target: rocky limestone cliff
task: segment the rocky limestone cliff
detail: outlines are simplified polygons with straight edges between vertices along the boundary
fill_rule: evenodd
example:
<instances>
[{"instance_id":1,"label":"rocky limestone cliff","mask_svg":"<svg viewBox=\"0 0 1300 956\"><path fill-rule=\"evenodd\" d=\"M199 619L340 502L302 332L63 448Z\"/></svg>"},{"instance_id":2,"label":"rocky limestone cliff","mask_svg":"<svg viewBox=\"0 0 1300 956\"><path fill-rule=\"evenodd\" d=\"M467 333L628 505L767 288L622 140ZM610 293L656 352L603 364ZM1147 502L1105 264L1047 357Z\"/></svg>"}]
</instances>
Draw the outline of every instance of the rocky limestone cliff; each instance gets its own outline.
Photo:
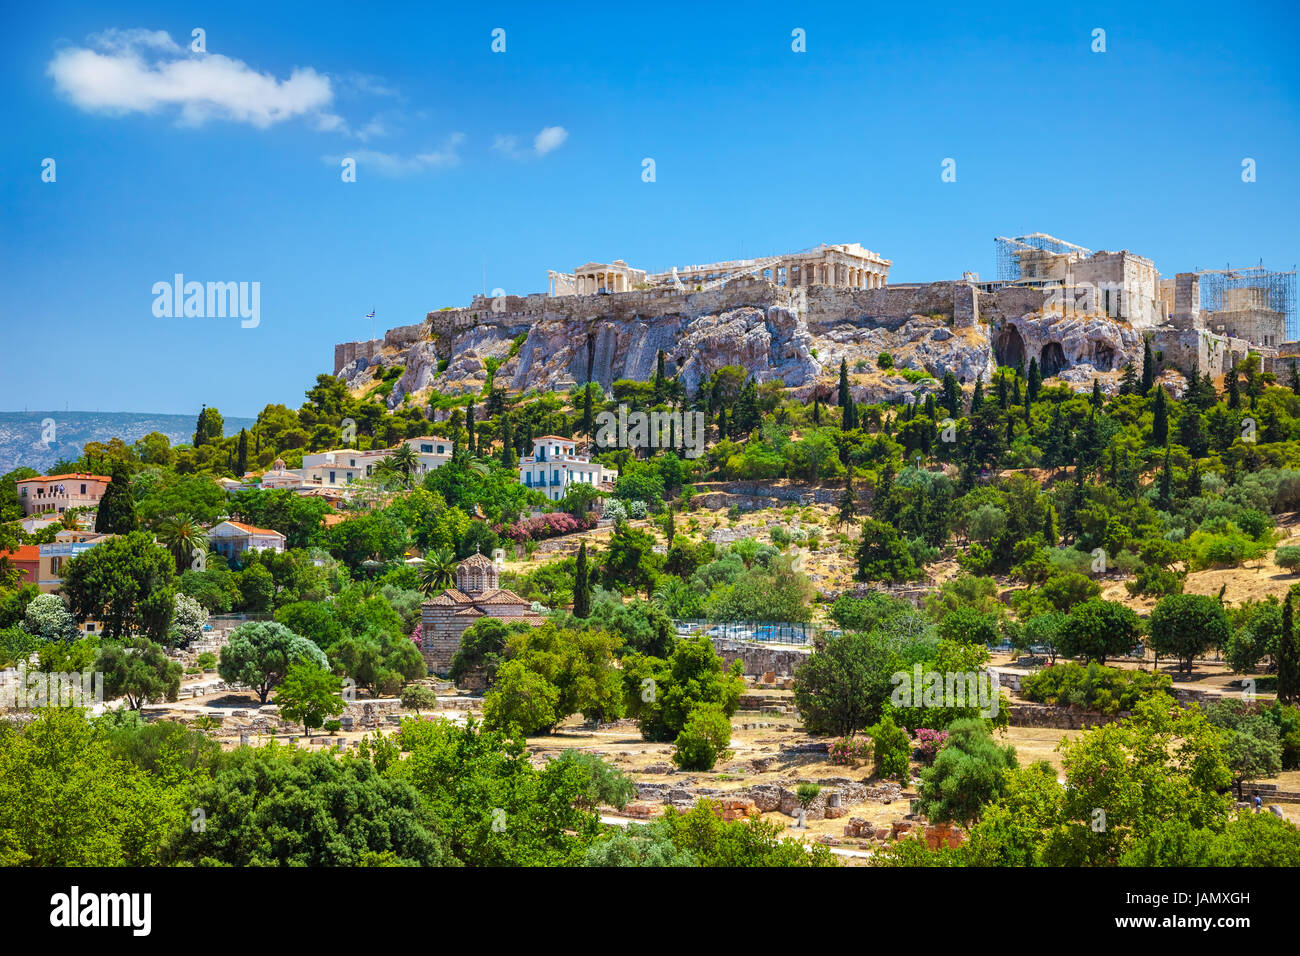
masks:
<instances>
[{"instance_id":1,"label":"rocky limestone cliff","mask_svg":"<svg viewBox=\"0 0 1300 956\"><path fill-rule=\"evenodd\" d=\"M382 367L402 365L405 369L388 396L389 408L430 391L452 395L482 391L492 364L496 365L495 381L515 391L566 389L590 379L607 388L617 379L647 380L653 375L659 350L690 392L722 365L742 365L760 382L780 380L805 399L834 387L842 358L848 362L859 401L897 400L910 393L922 397L950 370L967 386L982 376L987 383L998 365L1038 360L1046 376L1060 374L1075 387L1091 386L1092 376L1113 373L1142 352L1141 334L1127 323L1104 316L1061 315L1043 311L1019 288L1013 296L978 295L978 310L962 311L963 283L936 283L921 287L878 290L871 296L839 295L829 304L816 297L773 304L772 286L744 290L727 301L710 300L706 309L639 315L609 298L605 312L565 314L566 300L549 300L550 308L530 314L496 316L480 312L449 326L437 326L434 313L423 327L407 327L400 343L389 342L376 354L351 360L338 374L352 387L364 387ZM877 370L877 358L887 351L896 368L925 372L932 378L911 382L898 373ZM690 307L697 298L681 297L680 306Z\"/></svg>"}]
</instances>

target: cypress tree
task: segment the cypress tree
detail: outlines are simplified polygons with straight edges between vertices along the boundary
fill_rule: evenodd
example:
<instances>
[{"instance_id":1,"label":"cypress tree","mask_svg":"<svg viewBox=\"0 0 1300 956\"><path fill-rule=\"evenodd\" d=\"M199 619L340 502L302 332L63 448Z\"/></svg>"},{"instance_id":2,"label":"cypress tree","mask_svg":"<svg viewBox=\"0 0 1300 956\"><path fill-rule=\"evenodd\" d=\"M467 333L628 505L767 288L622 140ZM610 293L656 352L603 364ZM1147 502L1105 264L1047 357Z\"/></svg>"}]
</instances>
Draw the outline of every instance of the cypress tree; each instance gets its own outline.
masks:
<instances>
[{"instance_id":1,"label":"cypress tree","mask_svg":"<svg viewBox=\"0 0 1300 956\"><path fill-rule=\"evenodd\" d=\"M1164 387L1156 387L1153 405L1153 429L1152 444L1156 446L1166 445L1168 441L1168 411Z\"/></svg>"},{"instance_id":2,"label":"cypress tree","mask_svg":"<svg viewBox=\"0 0 1300 956\"><path fill-rule=\"evenodd\" d=\"M1044 541L1048 547L1054 547L1057 545L1059 538L1057 526L1057 515L1054 507L1049 503L1047 507L1046 513L1044 521L1043 532Z\"/></svg>"},{"instance_id":3,"label":"cypress tree","mask_svg":"<svg viewBox=\"0 0 1300 956\"><path fill-rule=\"evenodd\" d=\"M670 509L667 515L665 534L668 547L672 547L675 534L675 523L674 512Z\"/></svg>"},{"instance_id":4,"label":"cypress tree","mask_svg":"<svg viewBox=\"0 0 1300 956\"><path fill-rule=\"evenodd\" d=\"M588 579L588 564L586 542L580 543L580 548L576 559L573 613L576 618L583 619L588 618L591 612L590 593Z\"/></svg>"},{"instance_id":5,"label":"cypress tree","mask_svg":"<svg viewBox=\"0 0 1300 956\"><path fill-rule=\"evenodd\" d=\"M513 468L517 466L513 444L513 438L510 420L508 414L502 414L501 419L501 432L502 446L500 457L502 465L507 468Z\"/></svg>"},{"instance_id":6,"label":"cypress tree","mask_svg":"<svg viewBox=\"0 0 1300 956\"><path fill-rule=\"evenodd\" d=\"M1235 364L1226 372L1226 386L1227 406L1231 409L1235 409L1239 408L1241 403L1240 396L1240 389L1237 368Z\"/></svg>"},{"instance_id":7,"label":"cypress tree","mask_svg":"<svg viewBox=\"0 0 1300 956\"><path fill-rule=\"evenodd\" d=\"M467 443L468 451L471 455L475 454L475 425L474 404L472 399L466 408L465 423L466 421Z\"/></svg>"},{"instance_id":8,"label":"cypress tree","mask_svg":"<svg viewBox=\"0 0 1300 956\"><path fill-rule=\"evenodd\" d=\"M1133 364L1130 360L1124 366L1120 384L1119 393L1122 395L1135 394L1138 389L1136 371Z\"/></svg>"},{"instance_id":9,"label":"cypress tree","mask_svg":"<svg viewBox=\"0 0 1300 956\"><path fill-rule=\"evenodd\" d=\"M1188 497L1196 497L1200 495L1201 491L1201 479L1198 462L1193 460L1187 476L1187 486L1186 491Z\"/></svg>"},{"instance_id":10,"label":"cypress tree","mask_svg":"<svg viewBox=\"0 0 1300 956\"><path fill-rule=\"evenodd\" d=\"M742 389L738 398L733 416L733 424L743 434L749 434L759 425L761 418L757 403L757 394L756 385L752 376Z\"/></svg>"},{"instance_id":11,"label":"cypress tree","mask_svg":"<svg viewBox=\"0 0 1300 956\"><path fill-rule=\"evenodd\" d=\"M594 441L594 426L593 403L591 392L591 383L588 383L584 390L584 398L582 427L583 433L587 436L589 441Z\"/></svg>"},{"instance_id":12,"label":"cypress tree","mask_svg":"<svg viewBox=\"0 0 1300 956\"><path fill-rule=\"evenodd\" d=\"M1157 503L1162 510L1169 510L1172 504L1172 492L1173 482L1170 449L1166 444L1166 452L1162 469L1157 488Z\"/></svg>"},{"instance_id":13,"label":"cypress tree","mask_svg":"<svg viewBox=\"0 0 1300 956\"><path fill-rule=\"evenodd\" d=\"M846 358L842 358L839 379L838 404L842 407L846 405L850 395L847 368L847 362Z\"/></svg>"},{"instance_id":14,"label":"cypress tree","mask_svg":"<svg viewBox=\"0 0 1300 956\"><path fill-rule=\"evenodd\" d=\"M1143 364L1141 382L1141 394L1146 395L1150 393L1155 381L1155 364L1149 338L1144 341Z\"/></svg>"},{"instance_id":15,"label":"cypress tree","mask_svg":"<svg viewBox=\"0 0 1300 956\"><path fill-rule=\"evenodd\" d=\"M1104 397L1100 386L1099 379L1094 378L1092 394L1090 400L1092 407L1100 411L1103 406L1104 402Z\"/></svg>"},{"instance_id":16,"label":"cypress tree","mask_svg":"<svg viewBox=\"0 0 1300 956\"><path fill-rule=\"evenodd\" d=\"M122 462L114 462L110 472L111 480L98 505L94 530L98 533L124 535L136 530L137 524L133 495L131 494L129 474Z\"/></svg>"},{"instance_id":17,"label":"cypress tree","mask_svg":"<svg viewBox=\"0 0 1300 956\"><path fill-rule=\"evenodd\" d=\"M235 472L237 477L241 477L248 471L248 434L246 429L241 429L239 434L236 460L235 465Z\"/></svg>"},{"instance_id":18,"label":"cypress tree","mask_svg":"<svg viewBox=\"0 0 1300 956\"><path fill-rule=\"evenodd\" d=\"M979 410L983 403L983 395L982 372L977 378L971 399L970 414L973 415Z\"/></svg>"},{"instance_id":19,"label":"cypress tree","mask_svg":"<svg viewBox=\"0 0 1300 956\"><path fill-rule=\"evenodd\" d=\"M856 520L856 504L851 484L851 478L846 476L845 488L838 501L837 525L850 524Z\"/></svg>"},{"instance_id":20,"label":"cypress tree","mask_svg":"<svg viewBox=\"0 0 1300 956\"><path fill-rule=\"evenodd\" d=\"M1000 410L1006 411L1009 404L1009 391L1007 385L1005 372L1000 371L997 378L997 393Z\"/></svg>"},{"instance_id":21,"label":"cypress tree","mask_svg":"<svg viewBox=\"0 0 1300 956\"><path fill-rule=\"evenodd\" d=\"M820 405L819 396L815 395L814 398L814 403L812 413L812 418L814 425L820 425Z\"/></svg>"},{"instance_id":22,"label":"cypress tree","mask_svg":"<svg viewBox=\"0 0 1300 956\"><path fill-rule=\"evenodd\" d=\"M653 382L653 400L655 404L661 404L664 400L666 391L665 360L665 354L662 349L657 352L656 370Z\"/></svg>"},{"instance_id":23,"label":"cypress tree","mask_svg":"<svg viewBox=\"0 0 1300 956\"><path fill-rule=\"evenodd\" d=\"M859 422L857 404L850 393L842 409L842 417L841 428L846 431L857 428Z\"/></svg>"},{"instance_id":24,"label":"cypress tree","mask_svg":"<svg viewBox=\"0 0 1300 956\"><path fill-rule=\"evenodd\" d=\"M1041 389L1042 381L1042 377L1037 358L1031 358L1028 377L1027 388L1028 405L1034 403L1037 399Z\"/></svg>"},{"instance_id":25,"label":"cypress tree","mask_svg":"<svg viewBox=\"0 0 1300 956\"><path fill-rule=\"evenodd\" d=\"M1289 589L1283 608L1282 633L1279 638L1277 660L1277 701L1286 704L1300 704L1300 636L1295 625L1294 605L1300 586L1294 585Z\"/></svg>"},{"instance_id":26,"label":"cypress tree","mask_svg":"<svg viewBox=\"0 0 1300 956\"><path fill-rule=\"evenodd\" d=\"M951 417L956 418L961 414L961 396L959 383L951 370L946 370L942 382L942 390L943 398L942 403Z\"/></svg>"}]
</instances>

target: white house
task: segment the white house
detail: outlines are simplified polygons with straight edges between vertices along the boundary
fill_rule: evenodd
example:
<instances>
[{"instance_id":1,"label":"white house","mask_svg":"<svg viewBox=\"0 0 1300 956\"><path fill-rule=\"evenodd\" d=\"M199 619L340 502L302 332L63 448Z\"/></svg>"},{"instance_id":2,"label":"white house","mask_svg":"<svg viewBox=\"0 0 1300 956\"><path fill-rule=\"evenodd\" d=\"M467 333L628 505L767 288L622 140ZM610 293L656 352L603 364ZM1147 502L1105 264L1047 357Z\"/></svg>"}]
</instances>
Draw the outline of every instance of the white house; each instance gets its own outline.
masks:
<instances>
[{"instance_id":1,"label":"white house","mask_svg":"<svg viewBox=\"0 0 1300 956\"><path fill-rule=\"evenodd\" d=\"M423 474L436 469L451 460L452 444L450 440L436 436L422 436L413 438L405 439L403 443L409 446L416 454L420 461L420 469L418 474Z\"/></svg>"},{"instance_id":2,"label":"white house","mask_svg":"<svg viewBox=\"0 0 1300 956\"><path fill-rule=\"evenodd\" d=\"M214 525L208 532L210 550L228 559L236 557L248 550L271 550L281 554L285 549L285 536L276 530L258 528L239 522L226 520Z\"/></svg>"},{"instance_id":3,"label":"white house","mask_svg":"<svg viewBox=\"0 0 1300 956\"><path fill-rule=\"evenodd\" d=\"M580 483L591 485L604 492L611 492L619 472L577 454L575 440L553 435L547 435L533 439L533 454L520 459L520 482L526 486L540 490L551 500L559 500L566 495L570 485Z\"/></svg>"}]
</instances>

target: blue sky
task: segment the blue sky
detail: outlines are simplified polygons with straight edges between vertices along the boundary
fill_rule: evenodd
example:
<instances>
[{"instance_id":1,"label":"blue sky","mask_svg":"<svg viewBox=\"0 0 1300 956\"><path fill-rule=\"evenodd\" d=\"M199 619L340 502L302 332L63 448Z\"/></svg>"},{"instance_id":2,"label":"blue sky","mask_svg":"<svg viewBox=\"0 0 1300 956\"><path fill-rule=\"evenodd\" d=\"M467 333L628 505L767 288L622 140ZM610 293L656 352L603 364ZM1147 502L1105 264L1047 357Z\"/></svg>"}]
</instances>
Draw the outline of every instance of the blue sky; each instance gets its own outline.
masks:
<instances>
[{"instance_id":1,"label":"blue sky","mask_svg":"<svg viewBox=\"0 0 1300 956\"><path fill-rule=\"evenodd\" d=\"M368 338L373 308L379 329L419 321L430 308L464 304L485 286L519 294L546 289L546 270L619 257L649 270L856 240L894 260L894 282L952 278L969 269L994 277L993 236L1046 231L1095 249L1127 248L1152 258L1163 274L1230 264L1290 268L1300 257L1298 14L1289 5L1103 4L1092 6L792 4L405 5L380 13L362 3L33 3L9 8L0 44L7 126L0 167L0 409L73 408L190 413L206 402L231 415L253 415L270 401L297 406L317 373L331 371L334 342ZM179 272L193 280L261 282L259 327L219 318L155 318L152 285ZM341 182L339 158L357 158L357 182ZM194 27L206 31L206 55L189 51ZM957 182L940 181L943 159L956 159ZM1258 181L1242 183L1241 161L1255 159ZM492 53L492 29L506 30L506 52ZM655 159L657 181L642 182L642 158ZM793 29L806 30L806 53L791 51ZM1093 29L1105 29L1106 53L1092 53ZM56 182L41 182L44 158L56 160Z\"/></svg>"}]
</instances>

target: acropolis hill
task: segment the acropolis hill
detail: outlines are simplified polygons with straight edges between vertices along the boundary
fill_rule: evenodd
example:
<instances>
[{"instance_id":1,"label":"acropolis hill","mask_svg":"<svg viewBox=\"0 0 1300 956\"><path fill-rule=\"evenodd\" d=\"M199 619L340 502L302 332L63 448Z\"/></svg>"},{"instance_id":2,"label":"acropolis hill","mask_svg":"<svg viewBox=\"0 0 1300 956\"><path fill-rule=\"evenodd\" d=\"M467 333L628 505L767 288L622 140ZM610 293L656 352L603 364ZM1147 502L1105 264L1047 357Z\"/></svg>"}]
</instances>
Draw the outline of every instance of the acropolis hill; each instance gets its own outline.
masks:
<instances>
[{"instance_id":1,"label":"acropolis hill","mask_svg":"<svg viewBox=\"0 0 1300 956\"><path fill-rule=\"evenodd\" d=\"M1252 351L1260 353L1265 369L1284 373L1277 360L1293 318L1294 274L1251 269L1225 272L1185 272L1163 280L1151 260L1128 251L1097 252L1039 233L997 241L1000 278L989 281L968 272L961 279L897 285L887 281L892 262L856 243L818 246L801 252L647 272L620 260L582 265L571 272L548 271L548 291L522 296L475 297L468 307L432 311L419 323L389 330L382 339L336 345L334 371L352 387L362 387L386 367L405 367L387 399L390 408L423 393L463 394L483 388L489 359L500 363L494 380L514 391L566 388L584 382L650 378L659 350L690 391L724 364L749 368L758 381L780 380L805 397L832 379L847 358L858 400L897 400L907 393L923 394L935 384L876 372L879 353L888 352L896 368L920 370L938 379L950 370L964 383L990 379L997 365L1039 363L1045 377L1056 376L1082 390L1098 376L1108 388L1127 361L1140 362L1145 338L1151 340L1165 368L1187 370L1195 360L1202 371L1217 376Z\"/></svg>"}]
</instances>

